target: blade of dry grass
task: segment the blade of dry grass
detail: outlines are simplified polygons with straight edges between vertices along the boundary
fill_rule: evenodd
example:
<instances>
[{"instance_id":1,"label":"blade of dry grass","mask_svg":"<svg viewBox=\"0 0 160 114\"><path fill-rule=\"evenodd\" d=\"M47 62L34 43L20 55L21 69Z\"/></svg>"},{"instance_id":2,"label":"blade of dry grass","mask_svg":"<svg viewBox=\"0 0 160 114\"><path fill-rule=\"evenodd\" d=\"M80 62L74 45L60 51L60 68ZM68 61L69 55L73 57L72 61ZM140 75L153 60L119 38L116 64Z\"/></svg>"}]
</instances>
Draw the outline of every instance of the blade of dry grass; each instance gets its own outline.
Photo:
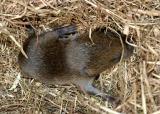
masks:
<instances>
[{"instance_id":1,"label":"blade of dry grass","mask_svg":"<svg viewBox=\"0 0 160 114\"><path fill-rule=\"evenodd\" d=\"M142 103L143 113L146 114L147 114L147 110L146 99L144 85L144 73L147 73L144 71L146 71L144 66L143 65L142 63L141 66L143 75L141 75L141 91Z\"/></svg>"},{"instance_id":2,"label":"blade of dry grass","mask_svg":"<svg viewBox=\"0 0 160 114\"><path fill-rule=\"evenodd\" d=\"M14 80L12 87L8 90L14 90L18 85L21 78L21 76L19 72L15 80L15 82Z\"/></svg>"},{"instance_id":3,"label":"blade of dry grass","mask_svg":"<svg viewBox=\"0 0 160 114\"><path fill-rule=\"evenodd\" d=\"M10 32L6 29L3 29L3 31L0 31L8 35L11 39L17 46L17 48L18 46L24 56L27 58L28 58L28 57L24 51L22 46L18 43L14 36L12 36ZM0 26L3 27L3 26L0 22Z\"/></svg>"},{"instance_id":4,"label":"blade of dry grass","mask_svg":"<svg viewBox=\"0 0 160 114\"><path fill-rule=\"evenodd\" d=\"M160 16L160 11L156 10L147 11L147 10L136 9L132 9L135 13L146 14L144 15L155 16Z\"/></svg>"},{"instance_id":5,"label":"blade of dry grass","mask_svg":"<svg viewBox=\"0 0 160 114\"><path fill-rule=\"evenodd\" d=\"M88 0L83 0L88 4L89 4L94 7L97 8L101 9L101 10L106 12L106 13L116 17L119 19L121 20L119 21L123 21L121 22L125 23L127 22L127 20L123 18L119 15L116 14L108 9L101 7L98 6L92 2Z\"/></svg>"},{"instance_id":6,"label":"blade of dry grass","mask_svg":"<svg viewBox=\"0 0 160 114\"><path fill-rule=\"evenodd\" d=\"M87 105L95 111L101 113L102 114L103 113L116 114L122 114L118 112L107 107L103 106L98 103L97 103L93 106L92 106L88 104Z\"/></svg>"},{"instance_id":7,"label":"blade of dry grass","mask_svg":"<svg viewBox=\"0 0 160 114\"><path fill-rule=\"evenodd\" d=\"M150 51L152 53L156 56L160 56L159 55L153 48L154 47L152 47L148 44L146 42L146 45Z\"/></svg>"},{"instance_id":8,"label":"blade of dry grass","mask_svg":"<svg viewBox=\"0 0 160 114\"><path fill-rule=\"evenodd\" d=\"M146 67L146 62L144 60L143 65L143 75L144 81L146 85L147 90L149 97L150 100L152 104L154 111L158 110L157 109L155 102L153 98L153 96L151 92L151 87L148 80L147 76Z\"/></svg>"},{"instance_id":9,"label":"blade of dry grass","mask_svg":"<svg viewBox=\"0 0 160 114\"><path fill-rule=\"evenodd\" d=\"M160 110L158 111L151 113L153 114L160 114Z\"/></svg>"}]
</instances>

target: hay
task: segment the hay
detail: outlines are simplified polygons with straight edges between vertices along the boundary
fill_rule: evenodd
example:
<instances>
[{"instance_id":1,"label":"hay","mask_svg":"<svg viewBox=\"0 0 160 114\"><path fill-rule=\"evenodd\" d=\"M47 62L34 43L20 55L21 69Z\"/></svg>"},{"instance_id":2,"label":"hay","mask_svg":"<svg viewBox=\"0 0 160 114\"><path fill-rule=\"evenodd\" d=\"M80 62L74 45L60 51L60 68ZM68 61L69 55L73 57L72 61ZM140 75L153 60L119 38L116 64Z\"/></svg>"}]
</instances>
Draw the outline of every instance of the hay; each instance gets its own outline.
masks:
<instances>
[{"instance_id":1,"label":"hay","mask_svg":"<svg viewBox=\"0 0 160 114\"><path fill-rule=\"evenodd\" d=\"M117 1L111 0L51 0L0 0L0 74L0 113L6 114L10 113L15 114L29 113L38 114L42 113L47 114L52 113L70 113L81 114L110 113L117 114L121 113L132 114L142 113L147 114L160 114L160 54L160 0L121 0ZM113 68L101 74L102 76L96 84L101 86L102 90L108 93L119 96L123 101L117 108L110 107L100 99L86 96L79 92L77 90L74 86L56 87L47 87L33 80L19 79L19 69L17 63L17 56L20 50L22 51L22 43L27 37L25 30L25 24L31 23L36 28L38 32L43 31L58 25L62 25L72 23L76 23L80 32L87 30L92 30L97 27L104 26L123 31L126 34L133 34L136 40L136 43L132 44L135 48L134 55L128 60L118 64ZM24 22L24 17L28 19Z\"/></svg>"}]
</instances>

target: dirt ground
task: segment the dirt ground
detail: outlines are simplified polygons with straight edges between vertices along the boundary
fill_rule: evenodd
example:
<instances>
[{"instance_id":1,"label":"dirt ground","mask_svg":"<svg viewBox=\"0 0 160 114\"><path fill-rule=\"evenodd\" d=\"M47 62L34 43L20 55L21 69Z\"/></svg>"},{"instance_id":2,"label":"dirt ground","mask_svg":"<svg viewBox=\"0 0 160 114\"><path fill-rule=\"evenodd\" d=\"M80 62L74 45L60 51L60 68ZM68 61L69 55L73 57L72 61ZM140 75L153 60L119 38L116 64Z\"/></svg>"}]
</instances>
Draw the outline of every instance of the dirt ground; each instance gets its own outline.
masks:
<instances>
[{"instance_id":1,"label":"dirt ground","mask_svg":"<svg viewBox=\"0 0 160 114\"><path fill-rule=\"evenodd\" d=\"M160 0L0 0L0 114L107 114L105 113L112 114L160 114ZM126 34L132 34L136 41L131 45L135 47L134 53L131 58L116 65L111 69L109 69L102 73L100 78L95 83L95 85L108 94L119 97L122 102L117 107L113 107L110 103L104 101L97 97L85 95L73 85L65 86L54 85L52 86L47 86L34 80L22 78L17 61L17 56L22 48L22 44L27 37L25 25L29 23L32 24L39 33L54 27L67 24L74 23L78 26L79 33L85 30L93 30L97 27L105 26L117 30L119 30Z\"/></svg>"}]
</instances>

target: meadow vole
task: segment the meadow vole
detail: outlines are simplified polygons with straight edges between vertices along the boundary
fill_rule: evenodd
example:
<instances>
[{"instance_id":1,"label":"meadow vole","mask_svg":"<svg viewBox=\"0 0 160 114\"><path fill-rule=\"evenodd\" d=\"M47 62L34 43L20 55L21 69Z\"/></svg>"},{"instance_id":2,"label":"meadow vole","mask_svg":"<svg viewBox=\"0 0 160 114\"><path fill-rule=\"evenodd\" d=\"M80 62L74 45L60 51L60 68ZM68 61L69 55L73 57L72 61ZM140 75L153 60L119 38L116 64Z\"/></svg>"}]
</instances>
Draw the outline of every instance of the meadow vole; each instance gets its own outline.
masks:
<instances>
[{"instance_id":1,"label":"meadow vole","mask_svg":"<svg viewBox=\"0 0 160 114\"><path fill-rule=\"evenodd\" d=\"M89 38L89 32L81 34L78 33L75 25L70 25L68 26L60 27L43 33L37 36L33 28L29 29L28 33L29 38L25 40L23 48L29 58L25 58L21 52L18 57L19 66L23 73L30 78L35 79L47 84L74 84L81 88L85 92L89 94L102 96L102 98L111 100L113 98L103 93L92 85L92 83L97 76L102 72L108 68L112 67L114 65L119 62L123 51L123 60L131 56L134 48L126 43L125 41L131 39L120 32L117 33L109 29L97 29L92 32L91 38ZM120 40L120 36L121 38L123 40ZM122 45L123 42L123 47Z\"/></svg>"}]
</instances>

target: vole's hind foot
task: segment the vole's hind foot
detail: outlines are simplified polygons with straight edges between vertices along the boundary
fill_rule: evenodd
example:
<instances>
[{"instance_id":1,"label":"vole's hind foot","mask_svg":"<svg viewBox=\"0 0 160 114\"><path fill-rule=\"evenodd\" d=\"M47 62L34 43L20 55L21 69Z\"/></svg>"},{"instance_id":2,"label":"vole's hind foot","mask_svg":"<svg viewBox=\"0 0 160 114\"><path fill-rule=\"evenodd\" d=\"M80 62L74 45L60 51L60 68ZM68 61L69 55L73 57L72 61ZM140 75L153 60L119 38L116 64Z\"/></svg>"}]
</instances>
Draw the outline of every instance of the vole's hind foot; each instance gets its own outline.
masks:
<instances>
[{"instance_id":1,"label":"vole's hind foot","mask_svg":"<svg viewBox=\"0 0 160 114\"><path fill-rule=\"evenodd\" d=\"M75 82L76 86L77 84L83 92L89 94L89 95L93 95L99 97L101 97L103 101L107 101L113 105L115 107L117 107L120 103L120 99L116 97L110 96L102 92L97 88L92 85L92 83L94 79L93 77L82 77L77 81Z\"/></svg>"}]
</instances>

